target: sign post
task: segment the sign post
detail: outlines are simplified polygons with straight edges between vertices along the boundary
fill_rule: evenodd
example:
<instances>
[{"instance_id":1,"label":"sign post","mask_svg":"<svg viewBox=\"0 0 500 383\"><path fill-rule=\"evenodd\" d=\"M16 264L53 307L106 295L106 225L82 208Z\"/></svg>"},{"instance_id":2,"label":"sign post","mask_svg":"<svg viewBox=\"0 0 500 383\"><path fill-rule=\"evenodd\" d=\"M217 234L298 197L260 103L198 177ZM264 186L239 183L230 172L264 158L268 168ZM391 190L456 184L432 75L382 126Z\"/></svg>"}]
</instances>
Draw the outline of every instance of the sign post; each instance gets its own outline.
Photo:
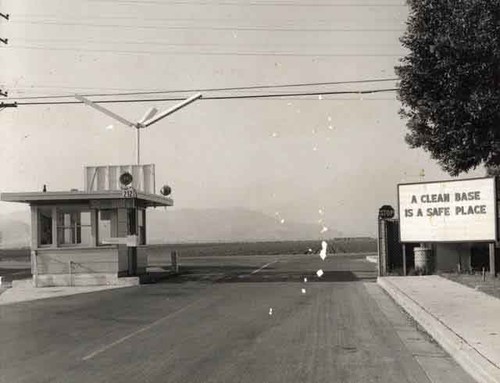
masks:
<instances>
[{"instance_id":1,"label":"sign post","mask_svg":"<svg viewBox=\"0 0 500 383\"><path fill-rule=\"evenodd\" d=\"M407 274L407 270L406 253L406 246L403 242L402 246L403 264L403 276L406 276Z\"/></svg>"},{"instance_id":2,"label":"sign post","mask_svg":"<svg viewBox=\"0 0 500 383\"><path fill-rule=\"evenodd\" d=\"M495 277L496 275L496 269L495 260L496 252L495 243L490 243L489 246L489 257L490 271L490 275Z\"/></svg>"},{"instance_id":3,"label":"sign post","mask_svg":"<svg viewBox=\"0 0 500 383\"><path fill-rule=\"evenodd\" d=\"M394 217L395 212L393 207L389 205L384 205L379 209L378 218L378 275L381 276L386 275L388 271L389 265L390 252L388 226L388 221Z\"/></svg>"}]
</instances>

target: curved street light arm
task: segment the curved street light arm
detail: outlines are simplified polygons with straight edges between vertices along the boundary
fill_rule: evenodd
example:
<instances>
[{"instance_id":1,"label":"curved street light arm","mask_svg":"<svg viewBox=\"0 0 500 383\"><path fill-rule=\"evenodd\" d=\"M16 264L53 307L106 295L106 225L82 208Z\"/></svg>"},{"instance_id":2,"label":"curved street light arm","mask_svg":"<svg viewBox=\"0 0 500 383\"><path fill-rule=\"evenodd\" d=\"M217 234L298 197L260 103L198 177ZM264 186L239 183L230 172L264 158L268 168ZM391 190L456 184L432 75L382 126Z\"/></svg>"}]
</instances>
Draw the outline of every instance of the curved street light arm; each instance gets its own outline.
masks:
<instances>
[{"instance_id":1,"label":"curved street light arm","mask_svg":"<svg viewBox=\"0 0 500 383\"><path fill-rule=\"evenodd\" d=\"M164 112L160 113L158 116L151 118L141 124L145 127L147 127L157 122L171 114L186 106L199 99L202 97L202 93L198 93L185 100Z\"/></svg>"},{"instance_id":2,"label":"curved street light arm","mask_svg":"<svg viewBox=\"0 0 500 383\"><path fill-rule=\"evenodd\" d=\"M120 122L125 125L129 126L130 127L137 128L137 124L133 123L122 117L116 114L108 109L101 106L80 95L75 95L74 97L78 100L95 109Z\"/></svg>"}]
</instances>

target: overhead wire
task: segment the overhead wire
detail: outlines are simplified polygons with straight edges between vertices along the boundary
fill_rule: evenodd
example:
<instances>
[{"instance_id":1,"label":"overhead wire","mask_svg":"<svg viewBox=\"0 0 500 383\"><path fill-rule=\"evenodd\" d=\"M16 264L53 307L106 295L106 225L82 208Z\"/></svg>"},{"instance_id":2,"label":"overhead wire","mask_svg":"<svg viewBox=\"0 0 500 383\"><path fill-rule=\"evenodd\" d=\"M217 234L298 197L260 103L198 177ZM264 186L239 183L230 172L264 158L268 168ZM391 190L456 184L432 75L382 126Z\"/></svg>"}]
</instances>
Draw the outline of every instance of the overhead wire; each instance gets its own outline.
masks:
<instances>
[{"instance_id":1,"label":"overhead wire","mask_svg":"<svg viewBox=\"0 0 500 383\"><path fill-rule=\"evenodd\" d=\"M397 91L397 88L388 88L384 89L357 90L341 91L312 92L280 93L243 95L209 96L203 97L199 100L219 100L242 99L254 99L271 98L292 97L315 96L338 95L351 95L353 94L360 95L393 92ZM134 103L147 102L170 101L184 101L186 98L176 97L170 98L161 98L139 99L124 99L101 100L95 101L95 103ZM81 104L81 101L44 101L40 102L19 102L16 104L20 106L39 105L62 105Z\"/></svg>"},{"instance_id":2,"label":"overhead wire","mask_svg":"<svg viewBox=\"0 0 500 383\"><path fill-rule=\"evenodd\" d=\"M306 87L356 84L360 84L398 81L398 78L383 78L381 79L351 80L345 81L316 82L287 84L267 85L256 85L250 86L207 88L195 88L171 90L140 91L130 92L89 93L80 95L88 97L122 96L133 96L138 95L161 94L183 93L196 92L208 92L231 91L261 90ZM48 95L44 96L36 96L16 97L15 100L30 99L44 99L48 98L53 99L74 97L72 95Z\"/></svg>"},{"instance_id":3,"label":"overhead wire","mask_svg":"<svg viewBox=\"0 0 500 383\"><path fill-rule=\"evenodd\" d=\"M207 51L196 52L182 51L134 50L93 49L62 47L18 45L9 47L11 49L22 49L68 51L78 51L102 53L129 54L137 55L144 54L183 55L234 56L274 56L309 57L396 57L403 54L381 53L370 54L366 53L311 53L259 51L247 52L236 51L218 52ZM223 30L239 31L313 32L401 32L400 28L371 29L367 28L308 28L286 27L251 26L187 26L177 25L173 26L135 25L92 23L78 23L49 20L41 20L37 21L27 21L18 23L66 26L108 27L115 28L180 30L191 29L225 31ZM217 5L258 6L335 7L396 7L405 6L405 4L387 3L382 4L364 3L353 4L339 3L309 3L305 4L292 1L262 2L257 1L241 2L224 0L220 1L167 1L169 2L143 0L139 1L125 0L113 0L112 4L149 4L168 5L175 4L190 5L195 4L212 6ZM375 93L380 90L363 91L318 92L302 93L281 93L250 95L217 96L205 97L204 100L217 99L293 97L300 97L310 95L349 94L358 94ZM198 91L247 90L278 88L283 87L328 85L335 84L334 81L329 83L317 83L298 85L289 84L281 86L212 88L202 89ZM176 91L155 91L90 94L86 96L127 96L138 95L187 92L192 90L178 90ZM73 96L65 95L56 95L54 96L37 96L14 98L18 100L67 98ZM106 100L97 102L137 102L181 100L172 98L168 99L130 100ZM359 83L363 81L354 81L352 82L335 82L338 83ZM108 1L88 0L87 2L106 2ZM383 81L395 81L395 79L384 79ZM22 103L27 106L36 103ZM134 44L129 41L125 43Z\"/></svg>"},{"instance_id":4,"label":"overhead wire","mask_svg":"<svg viewBox=\"0 0 500 383\"><path fill-rule=\"evenodd\" d=\"M193 17L144 17L121 15L114 14L110 15L93 13L88 15L94 20L128 20L144 22L192 22L194 21ZM47 19L44 21L52 21L67 20L75 14L70 13L66 14L62 14L58 13L54 14L29 14L16 13L16 16L14 20L19 21L27 20L38 21L37 19ZM246 22L253 21L252 18L247 16L243 18L231 15L225 18L219 17L197 17L195 22L215 22L217 23L230 21L232 22L239 21ZM299 16L298 18L287 18L289 19L279 18L259 17L256 19L260 22L281 23L295 23L304 21L304 18ZM336 22L336 20L331 18L318 18L308 17L306 21L309 22L330 24ZM396 20L395 16L386 16L387 20ZM341 19L346 22L346 17Z\"/></svg>"},{"instance_id":5,"label":"overhead wire","mask_svg":"<svg viewBox=\"0 0 500 383\"><path fill-rule=\"evenodd\" d=\"M264 2L254 1L241 2L233 1L187 1L171 0L167 2L155 0L87 0L87 2L93 2L97 3L110 2L114 4L126 4L149 5L192 5L225 6L267 6L306 7L407 7L407 4L402 2L397 3L393 2L389 3L372 3L368 2L362 3L346 3L324 2L317 2L315 3L311 1L300 3L302 2L282 1L277 2L268 1Z\"/></svg>"},{"instance_id":6,"label":"overhead wire","mask_svg":"<svg viewBox=\"0 0 500 383\"><path fill-rule=\"evenodd\" d=\"M21 49L36 50L59 51L67 51L86 52L131 55L160 55L191 56L251 56L274 57L280 56L283 57L402 57L403 53L308 53L286 52L235 52L228 51L224 52L202 51L170 51L148 50L128 50L106 49L89 49L77 47L73 48L65 47L53 47L29 46L17 45L2 49Z\"/></svg>"},{"instance_id":7,"label":"overhead wire","mask_svg":"<svg viewBox=\"0 0 500 383\"><path fill-rule=\"evenodd\" d=\"M396 44L382 43L360 43L336 44L331 42L327 43L271 43L267 42L249 43L241 42L232 44L230 43L198 43L180 42L148 41L141 40L133 41L129 39L125 40L113 40L91 39L67 39L39 38L24 38L16 38L16 42L19 41L30 43L80 43L99 44L103 45L107 44L120 45L139 45L144 46L146 45L172 47L240 47L244 46L261 47L261 46L272 47L276 46L283 47L371 47L375 46L379 47L383 46L390 47L394 47Z\"/></svg>"},{"instance_id":8,"label":"overhead wire","mask_svg":"<svg viewBox=\"0 0 500 383\"><path fill-rule=\"evenodd\" d=\"M116 28L131 29L135 30L140 29L163 30L201 30L230 31L261 31L268 32L272 31L283 32L400 32L405 29L399 28L307 28L279 27L257 26L211 26L189 25L162 26L160 25L135 25L115 24L93 23L72 22L54 21L17 21L13 20L12 24L54 25L56 26L85 27L110 28Z\"/></svg>"}]
</instances>

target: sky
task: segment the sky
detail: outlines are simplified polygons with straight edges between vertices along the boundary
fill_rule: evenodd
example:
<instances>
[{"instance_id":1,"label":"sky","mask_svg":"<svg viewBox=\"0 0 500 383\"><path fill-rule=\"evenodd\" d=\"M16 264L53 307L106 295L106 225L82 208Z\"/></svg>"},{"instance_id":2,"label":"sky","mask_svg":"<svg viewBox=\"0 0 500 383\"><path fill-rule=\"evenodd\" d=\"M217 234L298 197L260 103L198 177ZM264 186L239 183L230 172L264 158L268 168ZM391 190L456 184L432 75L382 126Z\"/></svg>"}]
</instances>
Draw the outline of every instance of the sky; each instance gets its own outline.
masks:
<instances>
[{"instance_id":1,"label":"sky","mask_svg":"<svg viewBox=\"0 0 500 383\"><path fill-rule=\"evenodd\" d=\"M0 19L0 37L10 40L0 51L0 89L10 92L6 102L76 101L72 98L25 99L29 97L150 91L190 90L182 93L133 96L87 96L94 101L109 99L145 99L167 97L187 98L199 89L387 79L395 79L394 67L405 53L398 40L405 28L407 5L399 0L75 0L0 0L0 12L10 14L9 20ZM289 221L312 223L322 218L327 226L349 235L375 235L378 208L385 204L397 205L397 183L451 179L422 149L410 149L404 141L406 127L398 112L401 106L394 92L361 95L321 95L294 97L200 100L144 130L141 137L141 162L156 164L156 185L171 185L176 209L235 208L251 209ZM38 191L46 184L49 191L82 188L84 165L135 164L135 131L82 104L64 105L21 105L0 111L0 192ZM228 91L202 91L204 97L305 92L313 93L394 88L395 80L382 82ZM107 108L135 122L152 106L163 110L177 103L170 101L105 104ZM0 203L0 214L22 209L23 205ZM485 175L480 168L460 178Z\"/></svg>"}]
</instances>

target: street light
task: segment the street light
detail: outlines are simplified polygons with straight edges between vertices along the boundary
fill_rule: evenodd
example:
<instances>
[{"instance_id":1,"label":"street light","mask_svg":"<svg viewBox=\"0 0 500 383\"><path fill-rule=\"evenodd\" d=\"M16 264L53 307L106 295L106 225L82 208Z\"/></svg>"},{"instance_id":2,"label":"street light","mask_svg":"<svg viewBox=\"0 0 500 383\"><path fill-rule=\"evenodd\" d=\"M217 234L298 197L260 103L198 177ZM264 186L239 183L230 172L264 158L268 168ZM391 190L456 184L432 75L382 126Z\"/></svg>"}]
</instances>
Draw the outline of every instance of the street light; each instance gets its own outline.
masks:
<instances>
[{"instance_id":1,"label":"street light","mask_svg":"<svg viewBox=\"0 0 500 383\"><path fill-rule=\"evenodd\" d=\"M140 133L141 129L144 129L170 115L202 97L202 93L198 93L167 110L157 115L158 110L154 108L149 109L145 114L142 119L134 123L128 120L106 108L97 104L86 98L80 95L73 96L78 100L129 127L136 129L137 155L137 164L140 164Z\"/></svg>"}]
</instances>

